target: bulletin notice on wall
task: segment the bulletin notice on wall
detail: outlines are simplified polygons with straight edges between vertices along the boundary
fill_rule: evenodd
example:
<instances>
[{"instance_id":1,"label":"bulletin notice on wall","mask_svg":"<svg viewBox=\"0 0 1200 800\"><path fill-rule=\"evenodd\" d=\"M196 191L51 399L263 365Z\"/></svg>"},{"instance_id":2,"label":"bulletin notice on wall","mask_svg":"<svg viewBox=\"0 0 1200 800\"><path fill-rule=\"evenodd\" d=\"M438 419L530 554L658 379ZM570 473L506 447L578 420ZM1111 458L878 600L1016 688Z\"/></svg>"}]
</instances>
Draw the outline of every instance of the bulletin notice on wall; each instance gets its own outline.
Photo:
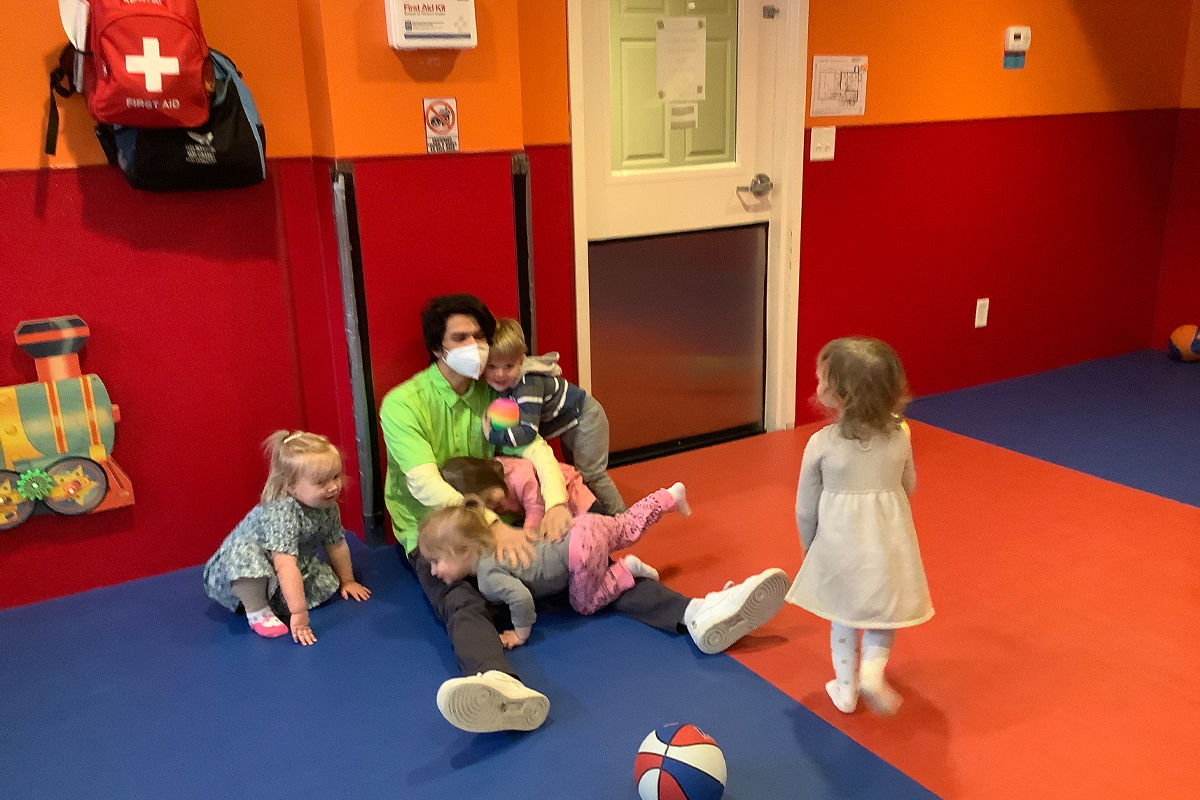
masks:
<instances>
[{"instance_id":1,"label":"bulletin notice on wall","mask_svg":"<svg viewBox=\"0 0 1200 800\"><path fill-rule=\"evenodd\" d=\"M867 77L867 56L814 56L812 83L810 116L816 117L837 116L861 116L865 114L866 83Z\"/></svg>"}]
</instances>

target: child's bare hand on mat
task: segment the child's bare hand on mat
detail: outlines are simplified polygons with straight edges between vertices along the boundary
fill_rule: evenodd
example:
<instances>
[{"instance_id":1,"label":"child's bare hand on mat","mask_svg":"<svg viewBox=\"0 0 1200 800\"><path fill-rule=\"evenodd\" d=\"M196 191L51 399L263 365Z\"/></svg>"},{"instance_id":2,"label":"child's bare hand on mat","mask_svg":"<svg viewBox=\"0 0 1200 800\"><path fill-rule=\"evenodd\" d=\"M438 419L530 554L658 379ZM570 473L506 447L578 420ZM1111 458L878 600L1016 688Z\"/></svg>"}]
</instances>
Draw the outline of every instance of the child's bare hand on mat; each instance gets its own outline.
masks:
<instances>
[{"instance_id":1,"label":"child's bare hand on mat","mask_svg":"<svg viewBox=\"0 0 1200 800\"><path fill-rule=\"evenodd\" d=\"M352 581L341 585L340 590L342 599L349 599L353 598L357 601L362 601L369 598L371 593L369 589L356 581Z\"/></svg>"},{"instance_id":2,"label":"child's bare hand on mat","mask_svg":"<svg viewBox=\"0 0 1200 800\"><path fill-rule=\"evenodd\" d=\"M290 627L293 640L302 645L311 645L316 642L316 638L309 624L309 619L307 610L291 614Z\"/></svg>"},{"instance_id":3,"label":"child's bare hand on mat","mask_svg":"<svg viewBox=\"0 0 1200 800\"><path fill-rule=\"evenodd\" d=\"M506 649L512 649L521 645L525 642L513 629L500 633L500 638L502 643Z\"/></svg>"}]
</instances>

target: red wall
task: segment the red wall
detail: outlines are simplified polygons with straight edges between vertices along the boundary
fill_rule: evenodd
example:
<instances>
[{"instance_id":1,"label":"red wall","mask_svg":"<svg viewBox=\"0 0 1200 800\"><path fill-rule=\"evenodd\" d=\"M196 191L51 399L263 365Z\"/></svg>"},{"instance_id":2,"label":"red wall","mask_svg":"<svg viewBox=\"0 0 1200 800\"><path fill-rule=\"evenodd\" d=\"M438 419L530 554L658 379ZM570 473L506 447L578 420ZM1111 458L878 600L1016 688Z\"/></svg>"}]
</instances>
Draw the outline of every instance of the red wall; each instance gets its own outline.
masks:
<instances>
[{"instance_id":1,"label":"red wall","mask_svg":"<svg viewBox=\"0 0 1200 800\"><path fill-rule=\"evenodd\" d=\"M268 183L240 192L149 194L128 189L118 171L103 166L64 171L0 173L0 248L11 299L0 313L0 330L13 330L21 319L72 313L84 317L94 334L83 356L84 369L99 373L122 412L113 455L135 482L135 507L73 519L38 516L0 538L0 607L22 604L201 563L255 501L266 471L256 444L277 427L307 427L330 435L346 453L348 474L358 472L328 160L272 161ZM419 331L418 310L434 294L469 290L481 296L497 315L517 315L510 153L364 160L354 164L376 397L428 364ZM539 329L543 349L560 349L566 374L576 374L569 145L531 148ZM12 344L0 371L0 386L34 380L34 364ZM361 500L355 484L343 498L343 523L361 532Z\"/></svg>"},{"instance_id":2,"label":"red wall","mask_svg":"<svg viewBox=\"0 0 1200 800\"><path fill-rule=\"evenodd\" d=\"M482 298L496 316L517 316L516 259L510 156L507 152L422 158L365 159L355 162L355 186L371 354L371 369L377 403L390 389L430 364L420 331L419 312L430 296L468 291Z\"/></svg>"},{"instance_id":3,"label":"red wall","mask_svg":"<svg viewBox=\"0 0 1200 800\"><path fill-rule=\"evenodd\" d=\"M89 322L93 337L83 355L84 369L99 374L122 411L113 456L135 482L135 507L72 519L38 515L0 539L0 607L22 604L202 563L255 501L266 472L257 444L277 427L305 427L329 434L346 453L348 475L358 473L328 160L272 161L268 183L239 192L151 194L130 190L114 168L0 173L0 247L11 298L0 314L0 330L13 330L21 319L75 313ZM509 152L358 160L353 164L376 398L427 365L418 319L420 307L433 295L467 290L481 296L498 316L517 314L516 268ZM568 377L576 373L570 168L570 148L566 145L531 147L536 280L541 349L559 349ZM11 355L0 370L0 386L35 380L33 363L10 342ZM351 485L343 498L343 522L361 533L360 487Z\"/></svg>"},{"instance_id":4,"label":"red wall","mask_svg":"<svg viewBox=\"0 0 1200 800\"><path fill-rule=\"evenodd\" d=\"M916 395L936 393L1150 346L1179 112L1166 110L849 128L839 129L835 161L805 164L800 283L797 422L816 419L807 402L816 388L811 366L822 343L834 337L853 334L873 335L892 342L905 362ZM973 329L975 300L991 298L988 327ZM1186 228L1186 204L1179 202L1179 216Z\"/></svg>"},{"instance_id":5,"label":"red wall","mask_svg":"<svg viewBox=\"0 0 1200 800\"><path fill-rule=\"evenodd\" d=\"M320 159L273 163L279 241L283 256L281 263L286 279L283 285L294 313L296 379L300 387L303 426L328 436L343 449L345 474L352 476L341 502L344 526L363 535L361 489L353 479L359 472L348 352L346 347L344 314L336 235L332 206L331 161Z\"/></svg>"},{"instance_id":6,"label":"red wall","mask_svg":"<svg viewBox=\"0 0 1200 800\"><path fill-rule=\"evenodd\" d=\"M371 353L371 369L377 403L390 389L429 364L419 326L419 311L431 296L465 291L480 296L497 317L518 315L515 233L510 153L499 153L359 160L353 165ZM572 226L569 145L530 148L539 349L560 349L565 371L573 375L576 369Z\"/></svg>"},{"instance_id":7,"label":"red wall","mask_svg":"<svg viewBox=\"0 0 1200 800\"><path fill-rule=\"evenodd\" d=\"M508 152L358 160L353 167L370 355L369 367L376 407L388 391L430 364L420 327L419 313L429 297L466 291L479 296L497 317L517 315L516 252L510 157ZM386 451L380 438L380 476L386 469Z\"/></svg>"},{"instance_id":8,"label":"red wall","mask_svg":"<svg viewBox=\"0 0 1200 800\"><path fill-rule=\"evenodd\" d=\"M0 607L16 605L193 565L204 560L255 502L266 474L258 444L272 429L305 425L307 410L344 449L353 450L353 440L329 421L338 415L328 335L320 332L330 320L318 279L324 268L319 251L304 244L316 229L316 185L310 160L273 162L267 183L239 192L153 195L130 190L118 170L98 166L66 171L0 173L0 244L6 299L0 310L0 331L12 331L22 319L77 313L89 324L92 336L83 353L83 369L100 375L121 412L112 456L132 478L136 506L75 518L36 516L0 537ZM0 360L0 386L35 381L34 364L9 339L8 356ZM313 339L325 339L325 354L310 351ZM346 522L356 524L353 493ZM290 256L298 247L307 253L299 262Z\"/></svg>"},{"instance_id":9,"label":"red wall","mask_svg":"<svg viewBox=\"0 0 1200 800\"><path fill-rule=\"evenodd\" d=\"M1158 303L1154 326L1153 345L1162 348L1171 331L1182 324L1200 324L1200 109L1181 110L1161 276L1158 291Z\"/></svg>"},{"instance_id":10,"label":"red wall","mask_svg":"<svg viewBox=\"0 0 1200 800\"><path fill-rule=\"evenodd\" d=\"M419 311L431 296L465 291L480 296L497 317L518 315L515 233L510 152L357 160L353 167L370 347L370 370L377 404L388 391L429 364L419 325ZM530 148L539 349L560 349L565 373L573 377L576 371L573 260L569 145Z\"/></svg>"},{"instance_id":11,"label":"red wall","mask_svg":"<svg viewBox=\"0 0 1200 800\"><path fill-rule=\"evenodd\" d=\"M571 149L569 145L530 147L526 149L530 164L532 210L534 278L536 301L538 352L556 351L560 353L560 364L565 378L575 382L578 378L578 365L575 308L574 251L574 232Z\"/></svg>"}]
</instances>

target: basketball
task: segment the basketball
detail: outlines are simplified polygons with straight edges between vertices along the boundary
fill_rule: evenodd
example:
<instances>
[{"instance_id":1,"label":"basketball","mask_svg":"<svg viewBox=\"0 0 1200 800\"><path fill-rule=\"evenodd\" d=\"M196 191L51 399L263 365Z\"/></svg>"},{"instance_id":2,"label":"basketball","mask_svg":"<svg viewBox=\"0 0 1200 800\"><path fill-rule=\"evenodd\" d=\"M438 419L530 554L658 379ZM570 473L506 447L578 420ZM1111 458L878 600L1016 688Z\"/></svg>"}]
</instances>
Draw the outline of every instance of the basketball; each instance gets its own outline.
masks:
<instances>
[{"instance_id":1,"label":"basketball","mask_svg":"<svg viewBox=\"0 0 1200 800\"><path fill-rule=\"evenodd\" d=\"M645 737L636 756L634 777L642 800L717 800L723 795L727 774L726 762L721 750L714 740L698 728L689 724L672 723L660 727Z\"/></svg>"},{"instance_id":2,"label":"basketball","mask_svg":"<svg viewBox=\"0 0 1200 800\"><path fill-rule=\"evenodd\" d=\"M489 423L493 429L506 430L513 428L519 423L519 408L516 402L507 398L499 398L491 403L488 407L487 412Z\"/></svg>"},{"instance_id":3,"label":"basketball","mask_svg":"<svg viewBox=\"0 0 1200 800\"><path fill-rule=\"evenodd\" d=\"M1200 328L1195 325L1184 325L1175 329L1171 334L1168 341L1168 354L1170 358L1180 361L1195 361L1200 360Z\"/></svg>"}]
</instances>

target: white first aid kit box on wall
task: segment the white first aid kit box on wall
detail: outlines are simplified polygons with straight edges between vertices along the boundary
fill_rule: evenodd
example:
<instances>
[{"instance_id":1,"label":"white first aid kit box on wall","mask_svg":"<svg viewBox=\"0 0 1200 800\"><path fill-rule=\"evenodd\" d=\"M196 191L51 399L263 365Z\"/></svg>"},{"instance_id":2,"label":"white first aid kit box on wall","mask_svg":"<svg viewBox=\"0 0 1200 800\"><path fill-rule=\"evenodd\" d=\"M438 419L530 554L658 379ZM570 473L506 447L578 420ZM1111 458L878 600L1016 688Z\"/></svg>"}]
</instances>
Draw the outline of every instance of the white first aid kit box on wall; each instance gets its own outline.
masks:
<instances>
[{"instance_id":1,"label":"white first aid kit box on wall","mask_svg":"<svg viewBox=\"0 0 1200 800\"><path fill-rule=\"evenodd\" d=\"M475 14L474 0L437 0L433 2L423 2L419 0L385 0L389 45L396 50L423 49L467 49L477 47L478 41Z\"/></svg>"}]
</instances>

